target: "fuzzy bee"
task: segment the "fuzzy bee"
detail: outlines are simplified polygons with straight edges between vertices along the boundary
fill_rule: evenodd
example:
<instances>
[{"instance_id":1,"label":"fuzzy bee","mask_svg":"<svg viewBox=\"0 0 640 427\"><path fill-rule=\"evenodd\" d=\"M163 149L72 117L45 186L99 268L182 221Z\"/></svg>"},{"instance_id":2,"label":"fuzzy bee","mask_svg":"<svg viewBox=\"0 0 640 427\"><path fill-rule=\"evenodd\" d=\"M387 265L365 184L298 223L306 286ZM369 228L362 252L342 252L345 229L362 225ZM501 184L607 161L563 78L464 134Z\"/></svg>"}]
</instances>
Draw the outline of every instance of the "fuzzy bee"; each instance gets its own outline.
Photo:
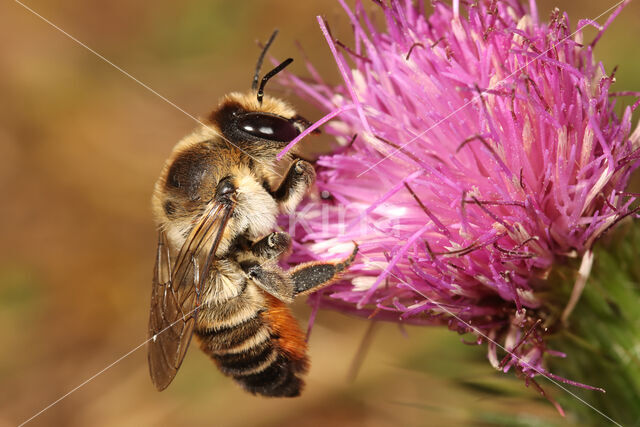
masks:
<instances>
[{"instance_id":1,"label":"fuzzy bee","mask_svg":"<svg viewBox=\"0 0 640 427\"><path fill-rule=\"evenodd\" d=\"M258 88L258 76L262 60L276 33L274 33L259 57L251 92L243 94L233 93L225 97L217 108L207 117L207 124L179 142L169 157L155 186L152 203L159 234L150 311L148 361L152 380L157 389L164 390L174 378L184 358L192 336L196 336L202 350L212 358L222 372L231 377L247 391L265 396L290 397L299 395L303 386L302 376L309 368L304 334L286 304L297 296L312 292L333 281L353 262L358 246L347 259L331 263L305 263L284 272L277 263L290 250L291 240L287 233L273 232L278 213L292 213L315 179L315 170L309 162L289 157L290 167L277 186L276 154L307 127L308 123L285 102L264 94L265 83L293 60L288 59L265 75Z\"/></svg>"}]
</instances>

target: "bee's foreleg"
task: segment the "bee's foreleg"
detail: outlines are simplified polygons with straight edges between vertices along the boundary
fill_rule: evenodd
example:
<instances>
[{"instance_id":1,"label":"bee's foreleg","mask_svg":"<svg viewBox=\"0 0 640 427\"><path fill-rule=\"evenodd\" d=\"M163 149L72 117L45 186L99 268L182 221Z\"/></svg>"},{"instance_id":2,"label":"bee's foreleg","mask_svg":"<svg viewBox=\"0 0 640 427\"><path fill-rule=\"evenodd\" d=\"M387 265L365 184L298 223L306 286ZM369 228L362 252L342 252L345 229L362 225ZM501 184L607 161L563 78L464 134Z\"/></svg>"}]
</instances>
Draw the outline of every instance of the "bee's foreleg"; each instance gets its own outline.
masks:
<instances>
[{"instance_id":1,"label":"bee's foreleg","mask_svg":"<svg viewBox=\"0 0 640 427\"><path fill-rule=\"evenodd\" d=\"M284 302L289 303L293 301L294 289L292 281L288 274L284 272L276 265L268 265L264 266L259 264L256 260L242 261L240 265L243 270L254 283L263 290Z\"/></svg>"},{"instance_id":2,"label":"bee's foreleg","mask_svg":"<svg viewBox=\"0 0 640 427\"><path fill-rule=\"evenodd\" d=\"M294 296L310 293L318 290L330 284L338 278L341 272L348 268L355 258L358 251L358 246L357 244L349 257L343 261L336 263L329 263L311 262L299 265L295 267L288 272L293 282Z\"/></svg>"},{"instance_id":3,"label":"bee's foreleg","mask_svg":"<svg viewBox=\"0 0 640 427\"><path fill-rule=\"evenodd\" d=\"M251 247L251 251L254 256L266 259L276 259L285 253L288 252L291 246L291 238L287 233L281 232L275 232L268 235L256 242Z\"/></svg>"},{"instance_id":4,"label":"bee's foreleg","mask_svg":"<svg viewBox=\"0 0 640 427\"><path fill-rule=\"evenodd\" d=\"M315 171L312 165L306 161L298 159L292 163L285 177L279 187L272 194L284 212L288 214L293 212L308 190L315 180Z\"/></svg>"}]
</instances>

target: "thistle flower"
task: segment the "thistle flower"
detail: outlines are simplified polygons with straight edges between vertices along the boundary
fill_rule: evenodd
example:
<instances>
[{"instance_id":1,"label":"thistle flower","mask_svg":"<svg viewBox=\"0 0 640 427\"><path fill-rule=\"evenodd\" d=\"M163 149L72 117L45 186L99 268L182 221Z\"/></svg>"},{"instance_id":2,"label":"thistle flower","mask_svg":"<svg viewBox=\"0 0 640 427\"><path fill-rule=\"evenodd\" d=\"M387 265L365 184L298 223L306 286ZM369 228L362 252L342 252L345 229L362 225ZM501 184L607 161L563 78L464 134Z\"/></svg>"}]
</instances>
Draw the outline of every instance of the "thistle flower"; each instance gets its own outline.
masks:
<instances>
[{"instance_id":1,"label":"thistle flower","mask_svg":"<svg viewBox=\"0 0 640 427\"><path fill-rule=\"evenodd\" d=\"M610 89L615 77L593 58L592 47L621 8L617 9L604 26L588 20L580 21L574 34L567 16L555 10L547 24L539 20L534 0L526 7L517 0L465 2L454 0L452 6L435 0L433 12L426 17L422 3L391 1L389 5L378 2L387 28L380 32L359 1L352 10L340 0L354 28L355 46L350 48L335 40L323 19L318 19L345 82L338 86L327 85L309 63L311 81L288 75L288 85L327 113L325 132L334 135L341 147L318 160L317 189L323 197L310 199L290 225L299 245L292 262L331 257L349 251L354 240L360 245L360 255L343 280L315 297L314 304L357 315L421 325L445 325L458 332L476 334L478 344L487 344L489 362L498 369L518 371L531 385L538 374L591 389L547 372L542 357L559 354L548 348L545 339L559 319L546 309L544 294L553 284L547 279L555 269L582 258L576 286L582 287L593 260L593 244L613 225L634 212L631 207L634 198L624 192L631 173L638 165L639 129L631 134L631 106L618 118ZM581 28L595 25L601 32L590 45L583 41ZM502 361L497 346L507 351Z\"/></svg>"}]
</instances>

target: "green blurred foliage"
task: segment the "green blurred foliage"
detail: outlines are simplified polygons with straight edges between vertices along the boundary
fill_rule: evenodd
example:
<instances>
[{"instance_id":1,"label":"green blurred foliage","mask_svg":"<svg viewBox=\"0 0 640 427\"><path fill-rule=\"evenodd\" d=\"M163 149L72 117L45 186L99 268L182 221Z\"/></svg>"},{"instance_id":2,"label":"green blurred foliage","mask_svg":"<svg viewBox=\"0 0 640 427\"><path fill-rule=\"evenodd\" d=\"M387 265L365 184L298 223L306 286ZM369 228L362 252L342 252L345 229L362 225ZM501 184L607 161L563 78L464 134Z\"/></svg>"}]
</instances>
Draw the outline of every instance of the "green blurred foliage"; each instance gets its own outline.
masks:
<instances>
[{"instance_id":1,"label":"green blurred foliage","mask_svg":"<svg viewBox=\"0 0 640 427\"><path fill-rule=\"evenodd\" d=\"M568 324L550 341L551 347L567 354L567 359L549 359L550 367L556 374L605 389L606 394L594 391L581 390L576 394L624 426L640 426L640 350L638 346L640 338L640 320L638 313L640 298L640 266L637 261L638 249L640 245L640 227L636 223L625 222L599 244L596 249L595 265L579 304L568 320ZM578 404L565 394L559 394L558 398L572 408L584 422L598 426L603 420L585 405ZM566 285L556 288L557 301L566 301L572 287Z\"/></svg>"},{"instance_id":2,"label":"green blurred foliage","mask_svg":"<svg viewBox=\"0 0 640 427\"><path fill-rule=\"evenodd\" d=\"M151 275L156 237L148 206L154 181L174 143L196 126L194 121L14 2L1 2L0 7L0 175L0 234L3 244L0 249L0 426L19 424L146 340ZM394 325L380 325L354 382L346 381L368 322L322 311L319 315L310 342L313 364L304 396L291 401L258 399L239 390L200 352L192 348L175 382L166 392L156 393L148 378L144 348L133 353L34 420L31 425L99 426L156 425L338 425L371 426L402 425L567 425L576 422L571 416L562 420L551 406L516 379L493 371L486 360L484 348L460 344L461 337L444 329L407 328L406 336ZM31 1L25 4L191 114L204 116L227 91L248 89L258 51L255 40L264 40L276 26L282 31L271 53L277 58L296 57L292 70L305 76L304 58L294 45L296 39L327 81L339 82L339 75L314 19L323 13L342 42L352 43L350 26L336 1L246 0L242 1L202 0L142 2L81 0ZM595 50L608 71L618 64L616 90L640 90L640 62L635 41L640 39L640 4L635 1L622 13ZM539 1L540 16L548 16L553 5L568 10L574 24L580 19L597 17L614 1ZM309 155L327 150L331 141L325 134L306 147ZM298 101L299 112L311 119L319 118L319 112ZM293 307L304 325L310 312L302 301ZM289 92L272 84L270 92L289 98ZM556 397L564 392L546 383L545 388Z\"/></svg>"}]
</instances>

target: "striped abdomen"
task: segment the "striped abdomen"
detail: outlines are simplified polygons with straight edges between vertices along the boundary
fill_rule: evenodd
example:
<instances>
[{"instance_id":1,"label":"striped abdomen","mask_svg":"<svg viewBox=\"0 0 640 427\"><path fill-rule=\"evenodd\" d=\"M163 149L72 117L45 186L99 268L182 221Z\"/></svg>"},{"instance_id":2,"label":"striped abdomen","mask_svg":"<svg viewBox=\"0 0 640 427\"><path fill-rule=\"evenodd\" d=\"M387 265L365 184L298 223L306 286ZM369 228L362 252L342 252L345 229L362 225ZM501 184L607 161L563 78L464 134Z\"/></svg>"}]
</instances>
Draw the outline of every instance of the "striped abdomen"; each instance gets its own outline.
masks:
<instances>
[{"instance_id":1,"label":"striped abdomen","mask_svg":"<svg viewBox=\"0 0 640 427\"><path fill-rule=\"evenodd\" d=\"M304 336L296 320L291 314L289 309L280 301L270 295L264 294L265 306L233 325L196 331L202 350L212 357L222 372L231 377L249 392L273 397L293 397L299 395L304 384L301 375L307 371L308 365Z\"/></svg>"}]
</instances>

